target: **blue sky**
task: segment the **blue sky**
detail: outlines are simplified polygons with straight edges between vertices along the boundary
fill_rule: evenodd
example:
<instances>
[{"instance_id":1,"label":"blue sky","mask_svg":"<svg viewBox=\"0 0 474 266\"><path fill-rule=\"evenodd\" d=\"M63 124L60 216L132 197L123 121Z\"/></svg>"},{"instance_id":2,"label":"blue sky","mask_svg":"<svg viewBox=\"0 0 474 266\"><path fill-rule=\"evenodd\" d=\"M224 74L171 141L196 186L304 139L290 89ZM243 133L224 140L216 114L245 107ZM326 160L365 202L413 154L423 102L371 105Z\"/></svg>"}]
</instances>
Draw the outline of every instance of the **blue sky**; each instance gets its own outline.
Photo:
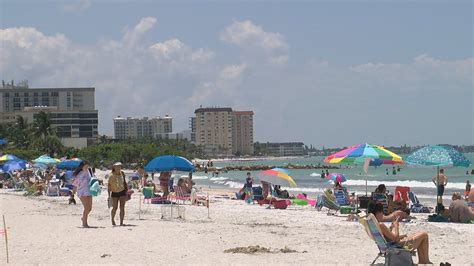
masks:
<instances>
[{"instance_id":1,"label":"blue sky","mask_svg":"<svg viewBox=\"0 0 474 266\"><path fill-rule=\"evenodd\" d=\"M112 134L112 118L117 115L148 116L169 114L175 117L175 130L186 129L187 119L199 105L229 105L239 109L255 110L255 137L257 141L302 141L319 146L339 146L362 142L369 142L387 145L442 143L473 144L473 44L472 1L404 1L400 2L358 1L262 1L193 2L189 1L62 1L3 1L1 2L2 56L0 67L4 80L29 78L31 86L93 86L97 87L96 104L100 112L100 130L102 134ZM33 58L53 58L48 65ZM30 44L26 46L18 40L23 38ZM14 58L17 53L22 53L21 61Z\"/></svg>"}]
</instances>

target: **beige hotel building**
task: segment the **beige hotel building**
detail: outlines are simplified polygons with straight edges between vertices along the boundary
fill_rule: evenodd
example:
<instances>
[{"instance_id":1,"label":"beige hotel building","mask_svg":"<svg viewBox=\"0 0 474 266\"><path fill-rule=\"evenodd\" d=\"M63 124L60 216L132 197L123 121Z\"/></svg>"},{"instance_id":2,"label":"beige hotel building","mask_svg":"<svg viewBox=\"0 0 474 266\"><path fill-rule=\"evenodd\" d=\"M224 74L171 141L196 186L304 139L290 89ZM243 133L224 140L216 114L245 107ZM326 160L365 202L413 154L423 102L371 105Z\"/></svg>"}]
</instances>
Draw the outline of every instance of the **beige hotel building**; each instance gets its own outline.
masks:
<instances>
[{"instance_id":1,"label":"beige hotel building","mask_svg":"<svg viewBox=\"0 0 474 266\"><path fill-rule=\"evenodd\" d=\"M234 111L230 108L211 107L213 108L199 108L194 111L196 116L191 125L195 135L195 141L196 145L201 146L205 154L210 155L219 155L228 156L237 154L244 155L253 154L253 111Z\"/></svg>"}]
</instances>

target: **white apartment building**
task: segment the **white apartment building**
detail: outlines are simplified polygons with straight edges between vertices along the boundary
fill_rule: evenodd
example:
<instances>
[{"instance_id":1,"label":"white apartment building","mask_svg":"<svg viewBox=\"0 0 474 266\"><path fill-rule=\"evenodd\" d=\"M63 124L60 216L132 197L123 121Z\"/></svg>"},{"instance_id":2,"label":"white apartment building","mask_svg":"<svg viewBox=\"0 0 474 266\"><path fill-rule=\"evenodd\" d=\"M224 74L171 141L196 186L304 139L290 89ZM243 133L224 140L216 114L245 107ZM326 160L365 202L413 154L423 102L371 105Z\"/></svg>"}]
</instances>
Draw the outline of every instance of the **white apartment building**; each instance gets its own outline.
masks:
<instances>
[{"instance_id":1,"label":"white apartment building","mask_svg":"<svg viewBox=\"0 0 474 266\"><path fill-rule=\"evenodd\" d=\"M84 147L96 141L98 137L98 110L95 109L95 88L91 87L83 88L30 88L26 86L18 86L3 83L3 85L0 89L0 123L9 123L14 122L17 116L23 116L28 122L32 123L35 115L42 111L49 113L52 121L52 126L56 129L57 133L64 145L79 148Z\"/></svg>"},{"instance_id":2,"label":"white apartment building","mask_svg":"<svg viewBox=\"0 0 474 266\"><path fill-rule=\"evenodd\" d=\"M150 118L146 117L140 118L136 118L128 117L124 118L119 116L113 119L114 125L114 135L115 139L141 138L145 137L164 138L169 138L168 134L172 133L172 117L167 115L164 117L156 117Z\"/></svg>"}]
</instances>

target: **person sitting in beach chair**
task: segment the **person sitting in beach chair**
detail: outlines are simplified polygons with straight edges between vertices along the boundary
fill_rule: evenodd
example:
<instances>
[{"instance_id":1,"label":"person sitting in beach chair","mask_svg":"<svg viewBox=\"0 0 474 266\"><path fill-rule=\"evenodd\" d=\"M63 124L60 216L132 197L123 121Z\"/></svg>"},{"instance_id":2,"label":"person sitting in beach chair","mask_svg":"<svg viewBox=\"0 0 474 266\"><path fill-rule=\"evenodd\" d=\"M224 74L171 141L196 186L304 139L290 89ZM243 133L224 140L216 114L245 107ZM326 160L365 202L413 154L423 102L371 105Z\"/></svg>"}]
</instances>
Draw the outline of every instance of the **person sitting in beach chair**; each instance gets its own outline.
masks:
<instances>
[{"instance_id":1,"label":"person sitting in beach chair","mask_svg":"<svg viewBox=\"0 0 474 266\"><path fill-rule=\"evenodd\" d=\"M59 188L60 181L57 179L51 179L48 183L46 194L48 196L60 196L60 186Z\"/></svg>"},{"instance_id":2,"label":"person sitting in beach chair","mask_svg":"<svg viewBox=\"0 0 474 266\"><path fill-rule=\"evenodd\" d=\"M392 222L392 226L388 227L383 223L384 219L383 206L379 203L375 203L368 206L368 212L374 216L375 216L383 238L389 241L402 247L408 247L409 250L417 250L419 264L432 264L429 259L429 240L427 232L418 232L413 234L407 235L400 235L399 230L399 226L398 219Z\"/></svg>"}]
</instances>

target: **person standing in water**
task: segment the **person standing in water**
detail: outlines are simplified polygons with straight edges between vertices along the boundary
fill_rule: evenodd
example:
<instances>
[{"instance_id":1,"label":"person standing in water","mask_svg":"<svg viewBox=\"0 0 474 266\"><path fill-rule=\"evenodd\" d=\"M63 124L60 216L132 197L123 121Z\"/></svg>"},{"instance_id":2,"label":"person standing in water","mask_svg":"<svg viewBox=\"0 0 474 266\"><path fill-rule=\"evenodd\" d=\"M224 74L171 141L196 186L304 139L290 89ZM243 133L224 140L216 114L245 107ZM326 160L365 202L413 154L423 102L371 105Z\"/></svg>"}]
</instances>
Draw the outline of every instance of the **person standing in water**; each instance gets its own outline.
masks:
<instances>
[{"instance_id":1,"label":"person standing in water","mask_svg":"<svg viewBox=\"0 0 474 266\"><path fill-rule=\"evenodd\" d=\"M437 195L439 198L437 203L442 205L443 202L442 197L444 193L445 186L446 186L448 182L448 178L444 175L444 169L440 169L438 175L434 176L432 180L433 182L437 187Z\"/></svg>"}]
</instances>

